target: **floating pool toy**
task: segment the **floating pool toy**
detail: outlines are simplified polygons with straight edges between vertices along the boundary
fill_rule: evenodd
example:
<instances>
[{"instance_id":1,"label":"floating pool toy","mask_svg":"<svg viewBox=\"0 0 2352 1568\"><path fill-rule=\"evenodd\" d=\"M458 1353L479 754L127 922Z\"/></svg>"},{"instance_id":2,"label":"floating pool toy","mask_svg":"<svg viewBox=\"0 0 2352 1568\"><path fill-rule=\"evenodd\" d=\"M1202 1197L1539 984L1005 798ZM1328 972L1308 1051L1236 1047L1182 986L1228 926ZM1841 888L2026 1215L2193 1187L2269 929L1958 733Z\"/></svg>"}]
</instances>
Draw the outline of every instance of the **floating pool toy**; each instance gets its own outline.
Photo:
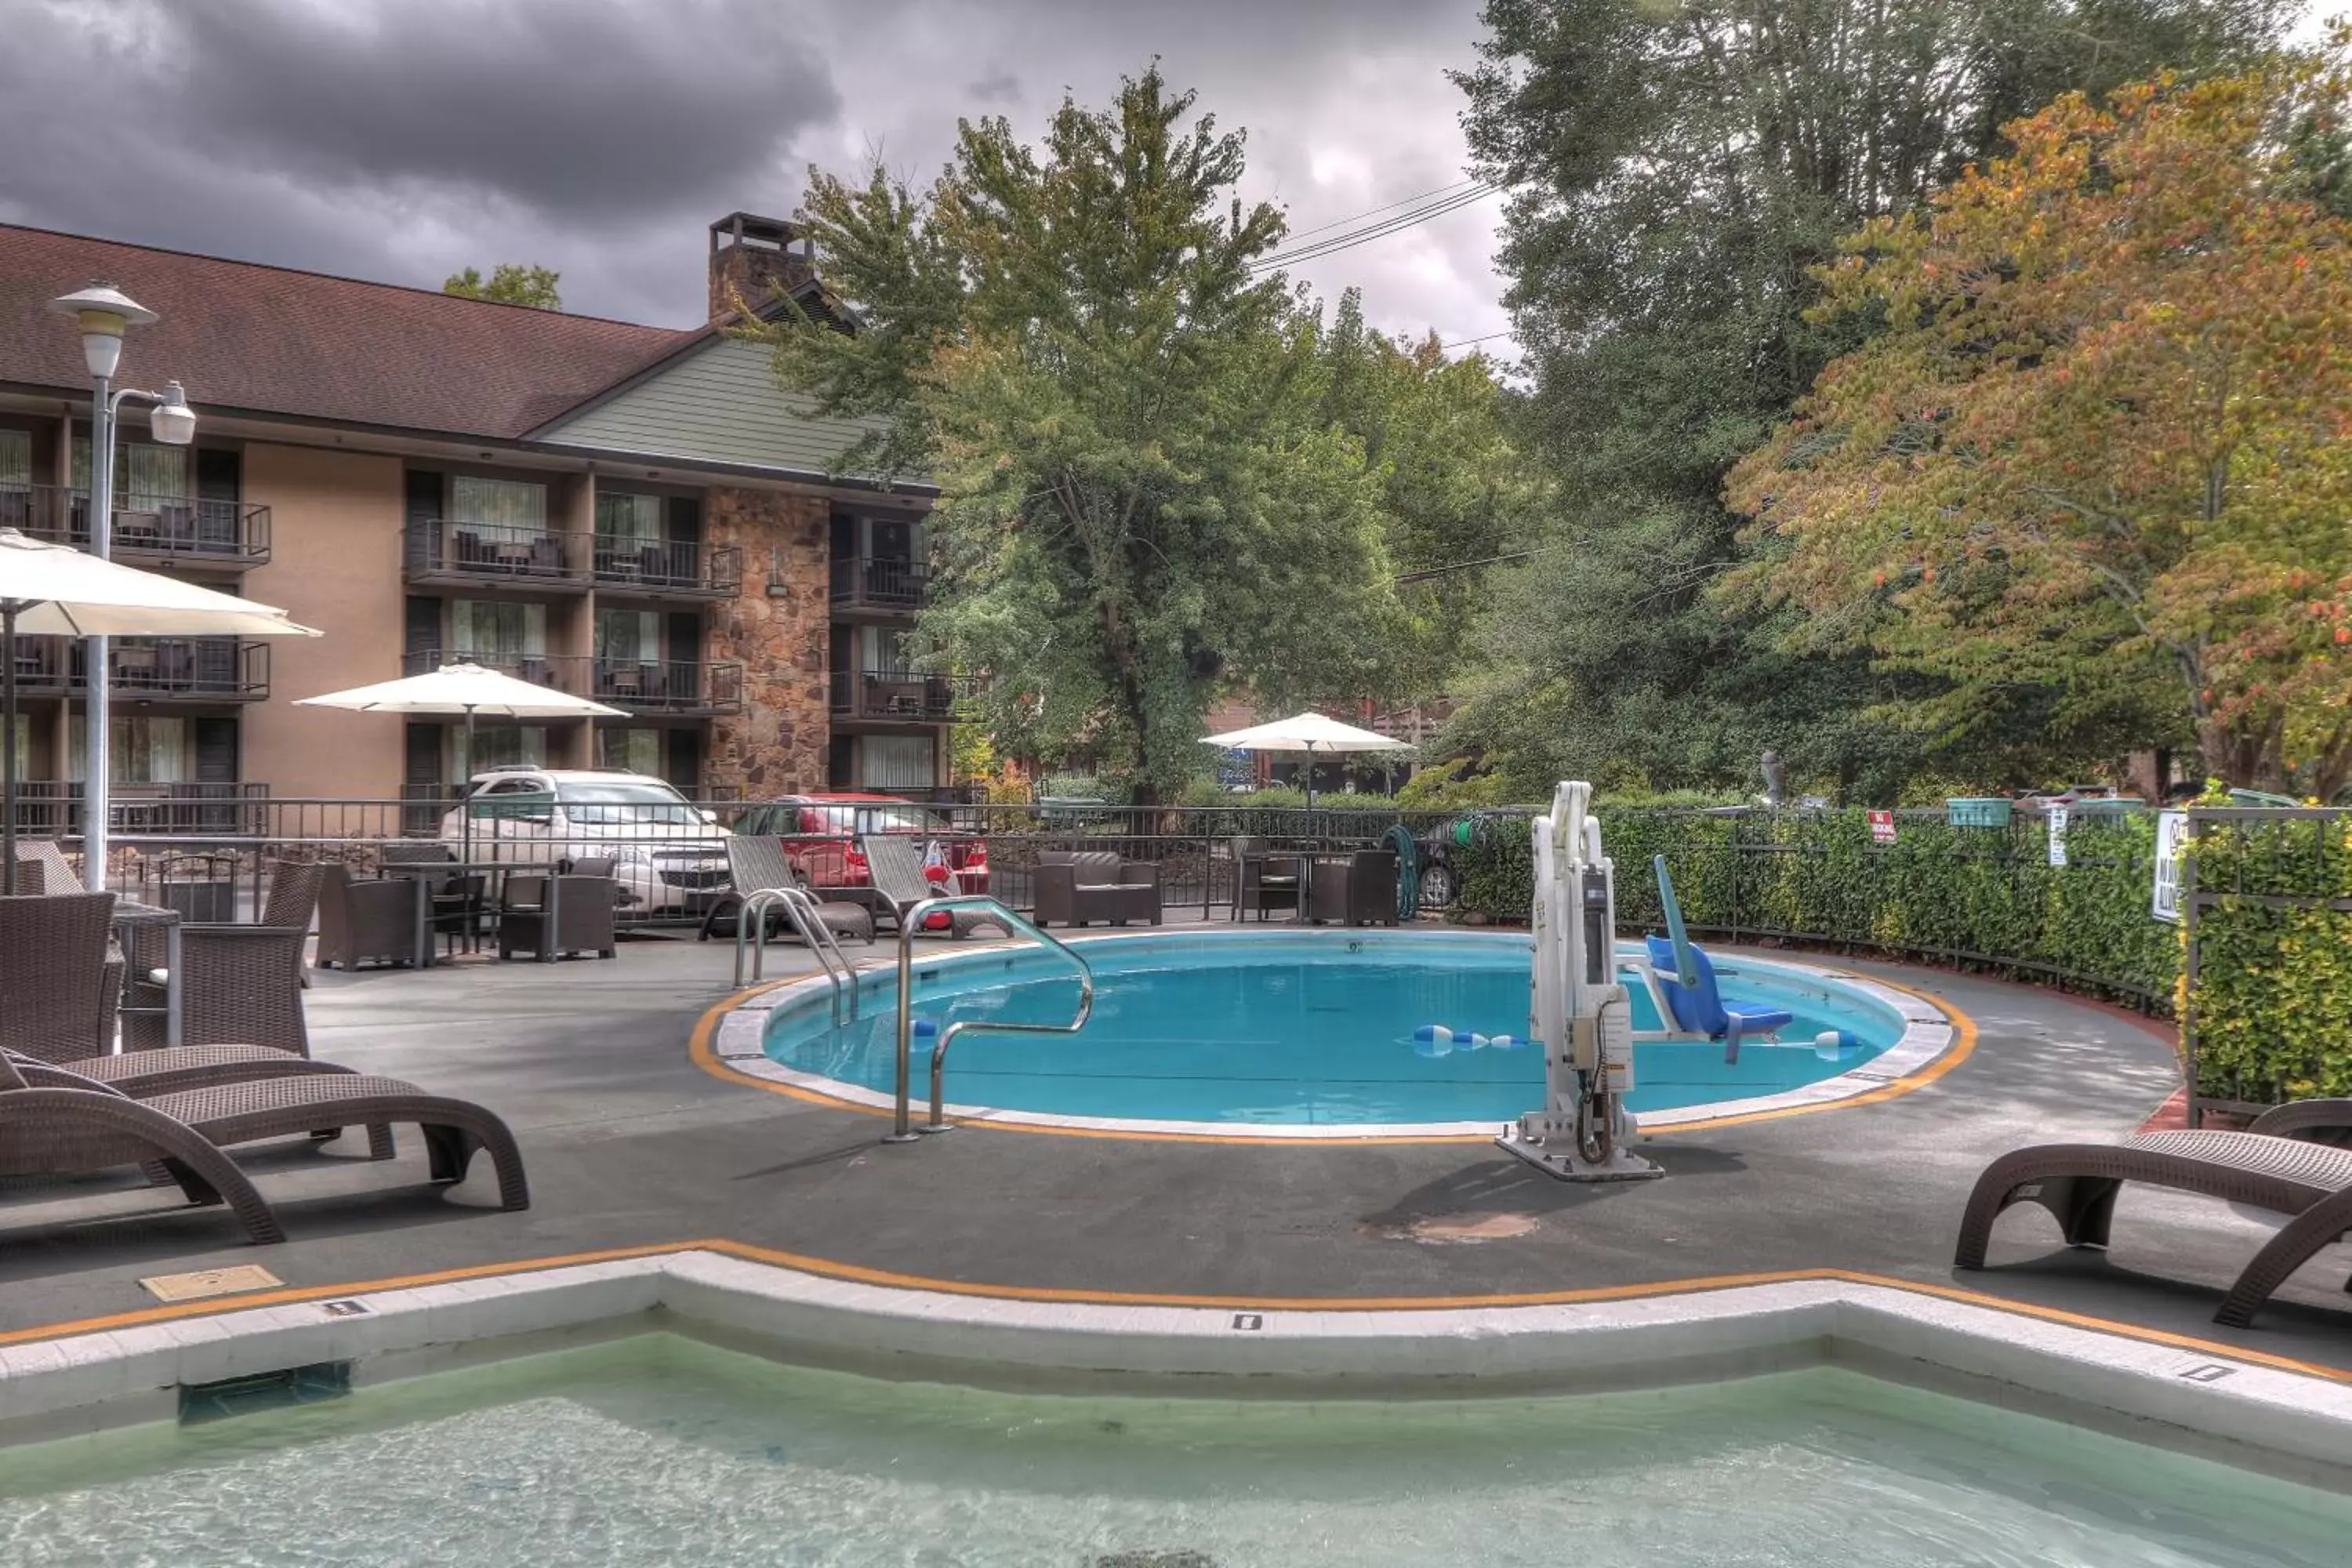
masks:
<instances>
[{"instance_id":1,"label":"floating pool toy","mask_svg":"<svg viewBox=\"0 0 2352 1568\"><path fill-rule=\"evenodd\" d=\"M1827 1030L1817 1035L1814 1044L1817 1058L1827 1060L1834 1060L1848 1053L1864 1048L1864 1042L1849 1032L1842 1030Z\"/></svg>"},{"instance_id":2,"label":"floating pool toy","mask_svg":"<svg viewBox=\"0 0 2352 1568\"><path fill-rule=\"evenodd\" d=\"M917 1037L935 1037L939 1032L939 1025L937 1021L929 1018L918 1018L912 1022L911 1036Z\"/></svg>"}]
</instances>

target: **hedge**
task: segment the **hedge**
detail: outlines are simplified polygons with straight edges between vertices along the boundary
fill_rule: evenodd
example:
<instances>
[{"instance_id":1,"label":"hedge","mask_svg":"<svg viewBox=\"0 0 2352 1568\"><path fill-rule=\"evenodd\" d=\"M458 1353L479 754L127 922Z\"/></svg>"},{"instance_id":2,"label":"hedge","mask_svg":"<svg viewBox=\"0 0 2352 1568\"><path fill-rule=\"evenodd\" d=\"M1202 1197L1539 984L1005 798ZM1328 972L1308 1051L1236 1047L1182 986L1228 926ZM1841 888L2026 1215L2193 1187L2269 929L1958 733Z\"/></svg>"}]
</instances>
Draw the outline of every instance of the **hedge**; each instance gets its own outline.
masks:
<instances>
[{"instance_id":1,"label":"hedge","mask_svg":"<svg viewBox=\"0 0 2352 1568\"><path fill-rule=\"evenodd\" d=\"M2336 817L2213 823L2205 828L2196 852L2197 888L2219 898L2199 919L2199 973L2193 992L2184 984L2185 1024L2195 1051L2200 1096L2250 1105L2315 1096L2352 1096L2352 815Z\"/></svg>"}]
</instances>

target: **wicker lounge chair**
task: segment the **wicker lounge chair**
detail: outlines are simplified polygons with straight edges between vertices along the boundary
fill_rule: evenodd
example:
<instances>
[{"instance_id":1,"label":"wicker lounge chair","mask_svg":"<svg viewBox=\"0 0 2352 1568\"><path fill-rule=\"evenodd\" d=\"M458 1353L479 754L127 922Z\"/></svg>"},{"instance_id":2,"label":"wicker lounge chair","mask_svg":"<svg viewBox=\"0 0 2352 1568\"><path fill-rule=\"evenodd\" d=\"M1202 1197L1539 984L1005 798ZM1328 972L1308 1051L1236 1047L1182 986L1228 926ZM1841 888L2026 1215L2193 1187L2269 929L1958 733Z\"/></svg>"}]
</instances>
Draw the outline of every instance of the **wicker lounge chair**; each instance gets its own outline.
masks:
<instances>
[{"instance_id":1,"label":"wicker lounge chair","mask_svg":"<svg viewBox=\"0 0 2352 1568\"><path fill-rule=\"evenodd\" d=\"M502 1121L478 1104L430 1095L399 1079L332 1074L257 1079L141 1100L64 1069L0 1053L0 1175L69 1175L124 1165L161 1163L194 1204L227 1202L256 1244L283 1241L283 1228L248 1180L221 1151L221 1146L312 1133L319 1128L413 1122L425 1133L432 1177L436 1184L461 1181L477 1150L488 1150L496 1167L503 1209L529 1208L528 1186L519 1151Z\"/></svg>"},{"instance_id":2,"label":"wicker lounge chair","mask_svg":"<svg viewBox=\"0 0 2352 1568\"><path fill-rule=\"evenodd\" d=\"M757 892L807 886L804 877L792 865L782 837L738 834L730 836L726 843L730 889L707 911L699 931L699 940L707 940L739 918L744 900ZM818 915L837 938L856 937L870 945L874 939L873 914L863 905L829 899L817 904ZM781 908L771 907L765 913L763 938L791 931L791 921Z\"/></svg>"},{"instance_id":3,"label":"wicker lounge chair","mask_svg":"<svg viewBox=\"0 0 2352 1568\"><path fill-rule=\"evenodd\" d=\"M1162 923L1160 867L1156 863L1130 861L1112 851L1044 850L1034 874L1035 919L1040 926L1055 923L1078 927L1097 920L1120 926L1134 919L1155 926Z\"/></svg>"},{"instance_id":4,"label":"wicker lounge chair","mask_svg":"<svg viewBox=\"0 0 2352 1568\"><path fill-rule=\"evenodd\" d=\"M1992 1223L2011 1205L2031 1201L2051 1211L2070 1247L2104 1247L2107 1242L2116 1197L2123 1182L2137 1182L2211 1196L2294 1216L2245 1265L2214 1317L2218 1322L2241 1329L2294 1270L2324 1247L2352 1231L2352 1148L2331 1146L2352 1131L2352 1100L2294 1102L2266 1112L2243 1131L2185 1131L2143 1134L2115 1144L2056 1144L2019 1150L1995 1160L1979 1177L1966 1208L1955 1253L1958 1268L1982 1268Z\"/></svg>"}]
</instances>

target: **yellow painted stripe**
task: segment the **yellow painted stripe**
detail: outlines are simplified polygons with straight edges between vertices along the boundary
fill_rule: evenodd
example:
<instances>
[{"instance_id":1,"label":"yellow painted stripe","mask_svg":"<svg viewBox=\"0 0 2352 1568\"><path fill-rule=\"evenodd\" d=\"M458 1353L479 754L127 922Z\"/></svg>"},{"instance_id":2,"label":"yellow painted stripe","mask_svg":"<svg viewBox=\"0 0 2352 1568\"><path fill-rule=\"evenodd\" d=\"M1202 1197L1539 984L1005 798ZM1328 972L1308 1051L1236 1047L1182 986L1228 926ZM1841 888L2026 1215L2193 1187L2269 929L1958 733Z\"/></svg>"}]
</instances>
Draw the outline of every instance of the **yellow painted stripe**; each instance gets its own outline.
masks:
<instances>
[{"instance_id":1,"label":"yellow painted stripe","mask_svg":"<svg viewBox=\"0 0 2352 1568\"><path fill-rule=\"evenodd\" d=\"M1870 975L1870 981L1919 999L1943 1013L1955 1033L1952 1044L1924 1068L1874 1089L1822 1103L1728 1115L1645 1131L1643 1137L1668 1137L1877 1104L1907 1095L1950 1072L1973 1054L1979 1034L1973 1019L1953 1005L1917 988ZM957 1127L1075 1138L1297 1148L1357 1148L1394 1145L1479 1145L1494 1141L1486 1134L1390 1134L1304 1138L1258 1134L1064 1127L1028 1122L979 1120L956 1122ZM801 1086L779 1082L739 1070L718 1058L710 1046L721 1018L750 998L806 978L793 977L743 990L716 1004L699 1017L689 1037L689 1058L704 1070L729 1081L813 1104L873 1117L892 1117L896 1112Z\"/></svg>"},{"instance_id":2,"label":"yellow painted stripe","mask_svg":"<svg viewBox=\"0 0 2352 1568\"><path fill-rule=\"evenodd\" d=\"M854 1264L721 1238L705 1238L569 1254L320 1286L305 1286L152 1308L0 1332L0 1346L279 1306L680 1252L704 1251L820 1277L881 1288L1021 1302L1251 1311L1440 1312L1587 1304L1660 1298L1785 1283L1834 1281L1906 1292L2336 1382L2352 1383L2352 1371L2255 1349L2003 1298L1967 1289L1835 1268L1795 1268L1543 1291L1453 1296L1260 1296L1244 1292L1198 1294L1028 1287L940 1279Z\"/></svg>"}]
</instances>

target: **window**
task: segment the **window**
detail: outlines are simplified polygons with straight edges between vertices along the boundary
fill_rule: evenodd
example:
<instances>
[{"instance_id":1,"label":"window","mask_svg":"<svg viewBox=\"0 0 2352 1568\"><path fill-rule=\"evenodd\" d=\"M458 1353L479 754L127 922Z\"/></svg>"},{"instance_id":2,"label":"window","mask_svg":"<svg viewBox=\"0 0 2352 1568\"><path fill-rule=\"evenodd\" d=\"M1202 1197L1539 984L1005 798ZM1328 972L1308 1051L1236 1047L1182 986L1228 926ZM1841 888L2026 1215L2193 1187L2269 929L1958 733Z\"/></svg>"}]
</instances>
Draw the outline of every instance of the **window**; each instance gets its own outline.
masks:
<instances>
[{"instance_id":1,"label":"window","mask_svg":"<svg viewBox=\"0 0 2352 1568\"><path fill-rule=\"evenodd\" d=\"M474 734L474 754L469 758L466 752L466 731L461 723L449 726L449 748L454 763L453 776L463 779L488 768L525 764L544 766L546 755L546 731L544 726L500 725L479 725Z\"/></svg>"},{"instance_id":2,"label":"window","mask_svg":"<svg viewBox=\"0 0 2352 1568\"><path fill-rule=\"evenodd\" d=\"M861 629L862 668L865 673L900 679L908 677L911 672L904 635L899 627L869 626Z\"/></svg>"},{"instance_id":3,"label":"window","mask_svg":"<svg viewBox=\"0 0 2352 1568\"><path fill-rule=\"evenodd\" d=\"M495 526L520 533L545 533L547 514L547 486L537 483L461 475L453 479L452 505L457 521Z\"/></svg>"},{"instance_id":4,"label":"window","mask_svg":"<svg viewBox=\"0 0 2352 1568\"><path fill-rule=\"evenodd\" d=\"M593 634L595 657L618 662L657 663L661 658L662 616L657 611L599 610L596 615Z\"/></svg>"},{"instance_id":5,"label":"window","mask_svg":"<svg viewBox=\"0 0 2352 1568\"><path fill-rule=\"evenodd\" d=\"M599 766L609 771L625 771L658 776L662 772L663 731L652 729L612 729L600 726L595 730L599 744Z\"/></svg>"},{"instance_id":6,"label":"window","mask_svg":"<svg viewBox=\"0 0 2352 1568\"><path fill-rule=\"evenodd\" d=\"M164 784L183 782L194 776L188 752L188 721L177 717L110 716L110 772L111 782L118 784ZM77 713L70 721L69 778L79 782L87 777L87 731L85 717Z\"/></svg>"},{"instance_id":7,"label":"window","mask_svg":"<svg viewBox=\"0 0 2352 1568\"><path fill-rule=\"evenodd\" d=\"M596 532L600 551L626 552L661 543L663 500L656 496L599 491L596 498Z\"/></svg>"},{"instance_id":8,"label":"window","mask_svg":"<svg viewBox=\"0 0 2352 1568\"><path fill-rule=\"evenodd\" d=\"M30 776L32 772L31 731L29 716L21 712L16 716L13 731L14 766L16 776L21 780Z\"/></svg>"},{"instance_id":9,"label":"window","mask_svg":"<svg viewBox=\"0 0 2352 1568\"><path fill-rule=\"evenodd\" d=\"M880 791L931 787L935 782L935 740L929 735L910 736L860 736L860 783L868 789Z\"/></svg>"},{"instance_id":10,"label":"window","mask_svg":"<svg viewBox=\"0 0 2352 1568\"><path fill-rule=\"evenodd\" d=\"M30 485L32 474L32 443L30 431L0 427L0 487L23 488Z\"/></svg>"},{"instance_id":11,"label":"window","mask_svg":"<svg viewBox=\"0 0 2352 1568\"><path fill-rule=\"evenodd\" d=\"M453 652L457 658L499 666L513 666L529 659L543 659L546 654L546 608L543 605L482 601L457 600L451 603Z\"/></svg>"},{"instance_id":12,"label":"window","mask_svg":"<svg viewBox=\"0 0 2352 1568\"><path fill-rule=\"evenodd\" d=\"M134 510L140 502L186 502L194 496L190 447L118 439L113 483L117 506ZM73 447L73 486L85 493L89 489L90 443L88 436L77 436Z\"/></svg>"}]
</instances>

